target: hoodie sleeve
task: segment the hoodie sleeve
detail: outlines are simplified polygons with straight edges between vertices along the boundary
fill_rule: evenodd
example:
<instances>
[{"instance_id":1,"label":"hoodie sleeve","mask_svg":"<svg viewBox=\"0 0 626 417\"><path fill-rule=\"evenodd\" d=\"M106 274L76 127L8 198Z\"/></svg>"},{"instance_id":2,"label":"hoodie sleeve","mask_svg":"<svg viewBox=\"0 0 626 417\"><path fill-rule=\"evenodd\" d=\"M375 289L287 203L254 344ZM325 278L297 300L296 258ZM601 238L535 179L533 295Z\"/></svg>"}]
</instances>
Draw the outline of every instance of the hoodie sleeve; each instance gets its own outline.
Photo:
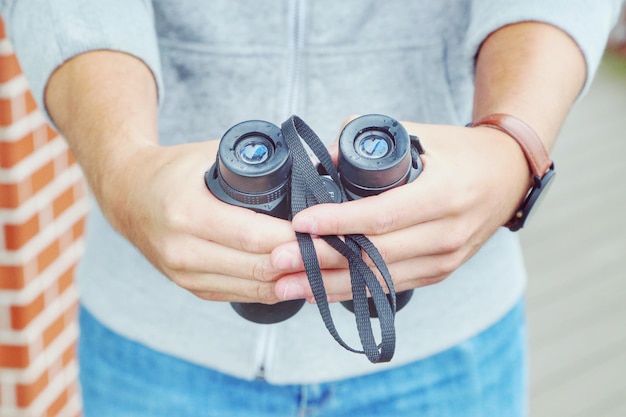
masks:
<instances>
[{"instance_id":1,"label":"hoodie sleeve","mask_svg":"<svg viewBox=\"0 0 626 417\"><path fill-rule=\"evenodd\" d=\"M31 90L41 109L45 109L44 102L44 92L48 81L53 72L68 59L85 52L96 50L111 50L123 52L136 57L144 62L152 72L161 98L162 85L158 44L154 25L152 5L149 0L109 0L105 1L85 0L0 0L0 10L6 23L8 34L23 71L29 82Z\"/></svg>"},{"instance_id":2,"label":"hoodie sleeve","mask_svg":"<svg viewBox=\"0 0 626 417\"><path fill-rule=\"evenodd\" d=\"M483 41L493 32L504 26L515 23L530 21L546 23L557 27L565 32L576 42L582 53L586 62L587 70L587 77L583 91L587 90L599 65L610 32L621 10L622 0L472 0L470 8L470 23L466 40L466 52L470 59L474 59Z\"/></svg>"}]
</instances>

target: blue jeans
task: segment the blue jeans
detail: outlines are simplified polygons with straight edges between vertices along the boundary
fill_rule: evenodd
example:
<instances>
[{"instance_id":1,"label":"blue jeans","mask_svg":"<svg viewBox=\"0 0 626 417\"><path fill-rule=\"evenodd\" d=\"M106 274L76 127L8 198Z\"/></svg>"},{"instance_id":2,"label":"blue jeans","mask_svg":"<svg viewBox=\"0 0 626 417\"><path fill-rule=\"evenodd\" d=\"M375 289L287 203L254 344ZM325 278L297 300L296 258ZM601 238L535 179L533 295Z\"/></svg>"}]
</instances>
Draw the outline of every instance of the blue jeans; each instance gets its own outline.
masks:
<instances>
[{"instance_id":1,"label":"blue jeans","mask_svg":"<svg viewBox=\"0 0 626 417\"><path fill-rule=\"evenodd\" d=\"M478 335L454 347L425 359L397 368L359 377L325 383L304 385L273 385L267 382L243 380L160 353L118 335L106 328L83 308L80 314L81 335L79 345L80 373L85 417L171 417L184 416L197 417L228 416L247 417L284 416L355 417L386 416L413 416L514 417L526 415L527 372L526 367L524 304L520 303L495 325Z\"/></svg>"}]
</instances>

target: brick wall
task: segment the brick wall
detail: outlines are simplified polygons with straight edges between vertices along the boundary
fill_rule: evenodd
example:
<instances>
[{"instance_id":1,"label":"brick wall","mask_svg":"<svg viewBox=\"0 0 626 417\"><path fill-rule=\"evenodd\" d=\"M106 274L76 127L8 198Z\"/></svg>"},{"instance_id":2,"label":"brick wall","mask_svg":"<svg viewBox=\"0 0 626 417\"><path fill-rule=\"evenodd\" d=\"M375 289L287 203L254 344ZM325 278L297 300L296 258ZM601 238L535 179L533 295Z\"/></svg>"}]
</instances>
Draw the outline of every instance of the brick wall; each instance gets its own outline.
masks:
<instances>
[{"instance_id":1,"label":"brick wall","mask_svg":"<svg viewBox=\"0 0 626 417\"><path fill-rule=\"evenodd\" d=\"M0 417L76 416L80 414L80 403L77 387L77 365L74 354L78 331L75 319L77 292L73 282L73 272L81 251L85 215L88 209L86 191L81 172L62 138L46 124L45 119L37 108L6 35L3 23L0 17Z\"/></svg>"}]
</instances>

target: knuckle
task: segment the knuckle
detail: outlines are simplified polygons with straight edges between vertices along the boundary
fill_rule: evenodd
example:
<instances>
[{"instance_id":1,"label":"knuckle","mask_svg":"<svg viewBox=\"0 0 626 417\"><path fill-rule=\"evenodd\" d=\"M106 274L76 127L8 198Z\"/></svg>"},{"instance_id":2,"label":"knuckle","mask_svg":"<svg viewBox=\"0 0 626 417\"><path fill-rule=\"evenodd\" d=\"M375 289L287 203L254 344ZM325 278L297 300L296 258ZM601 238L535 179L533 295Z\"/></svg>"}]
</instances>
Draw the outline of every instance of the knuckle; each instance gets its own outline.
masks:
<instances>
[{"instance_id":1,"label":"knuckle","mask_svg":"<svg viewBox=\"0 0 626 417\"><path fill-rule=\"evenodd\" d=\"M439 275L441 276L433 277L428 277L420 279L419 284L420 287L423 287L432 285L437 284L443 281L447 276L448 275Z\"/></svg>"},{"instance_id":2,"label":"knuckle","mask_svg":"<svg viewBox=\"0 0 626 417\"><path fill-rule=\"evenodd\" d=\"M467 239L464 233L460 231L450 231L443 236L440 244L441 246L441 251L448 254L457 252L462 249L467 241Z\"/></svg>"},{"instance_id":3,"label":"knuckle","mask_svg":"<svg viewBox=\"0 0 626 417\"><path fill-rule=\"evenodd\" d=\"M446 197L448 202L448 208L451 213L458 216L466 212L468 208L472 206L476 201L474 196L475 194L475 186L471 184L466 184L457 190L453 193L449 193Z\"/></svg>"},{"instance_id":4,"label":"knuckle","mask_svg":"<svg viewBox=\"0 0 626 417\"><path fill-rule=\"evenodd\" d=\"M260 261L262 262L257 262L253 265L252 270L252 277L254 280L266 282L274 278L273 270L270 264L265 261Z\"/></svg>"},{"instance_id":5,"label":"knuckle","mask_svg":"<svg viewBox=\"0 0 626 417\"><path fill-rule=\"evenodd\" d=\"M193 293L198 290L197 285L194 285L196 281L189 278L186 274L178 272L170 272L168 275L169 278L173 283L182 288Z\"/></svg>"},{"instance_id":6,"label":"knuckle","mask_svg":"<svg viewBox=\"0 0 626 417\"><path fill-rule=\"evenodd\" d=\"M339 219L338 218L334 218L329 221L329 226L330 234L335 235L341 235L342 233L342 225Z\"/></svg>"},{"instance_id":7,"label":"knuckle","mask_svg":"<svg viewBox=\"0 0 626 417\"><path fill-rule=\"evenodd\" d=\"M274 290L274 285L269 284L265 283L262 283L256 286L256 298L261 302L265 304L274 304L279 301L275 295Z\"/></svg>"},{"instance_id":8,"label":"knuckle","mask_svg":"<svg viewBox=\"0 0 626 417\"><path fill-rule=\"evenodd\" d=\"M436 270L438 276L447 276L451 274L459 268L463 264L464 258L461 251L457 251L446 255L442 257L438 263L437 272Z\"/></svg>"},{"instance_id":9,"label":"knuckle","mask_svg":"<svg viewBox=\"0 0 626 417\"><path fill-rule=\"evenodd\" d=\"M261 252L260 248L262 247L263 239L256 233L252 231L242 231L239 233L238 240L239 244L242 250L249 253L257 253Z\"/></svg>"},{"instance_id":10,"label":"knuckle","mask_svg":"<svg viewBox=\"0 0 626 417\"><path fill-rule=\"evenodd\" d=\"M161 247L160 252L161 264L168 269L176 271L184 270L188 264L186 253L181 247L180 245L176 244L170 240L170 241L163 242L160 246Z\"/></svg>"},{"instance_id":11,"label":"knuckle","mask_svg":"<svg viewBox=\"0 0 626 417\"><path fill-rule=\"evenodd\" d=\"M201 299L208 301L218 301L216 302L225 301L229 301L229 300L226 294L219 292L209 291L195 292L192 290L190 290L194 295Z\"/></svg>"},{"instance_id":12,"label":"knuckle","mask_svg":"<svg viewBox=\"0 0 626 417\"><path fill-rule=\"evenodd\" d=\"M439 252L446 254L450 254L461 251L466 247L467 247L472 236L471 230L467 224L459 219L455 219L457 220L450 222L443 233L441 233L439 240Z\"/></svg>"},{"instance_id":13,"label":"knuckle","mask_svg":"<svg viewBox=\"0 0 626 417\"><path fill-rule=\"evenodd\" d=\"M397 223L399 218L397 210L381 210L377 215L373 217L372 222L372 230L374 234L383 234L387 233L392 230Z\"/></svg>"},{"instance_id":14,"label":"knuckle","mask_svg":"<svg viewBox=\"0 0 626 417\"><path fill-rule=\"evenodd\" d=\"M160 209L162 214L162 221L165 227L170 230L179 230L183 229L187 222L187 216L183 212L178 205L174 204L170 201L162 201Z\"/></svg>"}]
</instances>

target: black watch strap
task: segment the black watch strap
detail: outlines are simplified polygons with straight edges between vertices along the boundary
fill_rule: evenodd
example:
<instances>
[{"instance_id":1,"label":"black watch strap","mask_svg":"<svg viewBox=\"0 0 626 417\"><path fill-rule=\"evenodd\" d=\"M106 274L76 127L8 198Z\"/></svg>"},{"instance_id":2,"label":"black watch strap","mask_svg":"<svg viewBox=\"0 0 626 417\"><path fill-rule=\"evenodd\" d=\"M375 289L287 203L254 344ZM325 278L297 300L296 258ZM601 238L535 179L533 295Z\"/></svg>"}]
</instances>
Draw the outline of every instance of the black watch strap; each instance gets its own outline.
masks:
<instances>
[{"instance_id":1,"label":"black watch strap","mask_svg":"<svg viewBox=\"0 0 626 417\"><path fill-rule=\"evenodd\" d=\"M489 115L471 124L471 127L485 126L500 130L508 135L518 143L524 154L533 175L533 184L513 217L504 225L513 231L519 230L523 225L531 209L554 175L554 165L545 147L536 133L531 127L521 120L517 118L507 114L498 113Z\"/></svg>"}]
</instances>

